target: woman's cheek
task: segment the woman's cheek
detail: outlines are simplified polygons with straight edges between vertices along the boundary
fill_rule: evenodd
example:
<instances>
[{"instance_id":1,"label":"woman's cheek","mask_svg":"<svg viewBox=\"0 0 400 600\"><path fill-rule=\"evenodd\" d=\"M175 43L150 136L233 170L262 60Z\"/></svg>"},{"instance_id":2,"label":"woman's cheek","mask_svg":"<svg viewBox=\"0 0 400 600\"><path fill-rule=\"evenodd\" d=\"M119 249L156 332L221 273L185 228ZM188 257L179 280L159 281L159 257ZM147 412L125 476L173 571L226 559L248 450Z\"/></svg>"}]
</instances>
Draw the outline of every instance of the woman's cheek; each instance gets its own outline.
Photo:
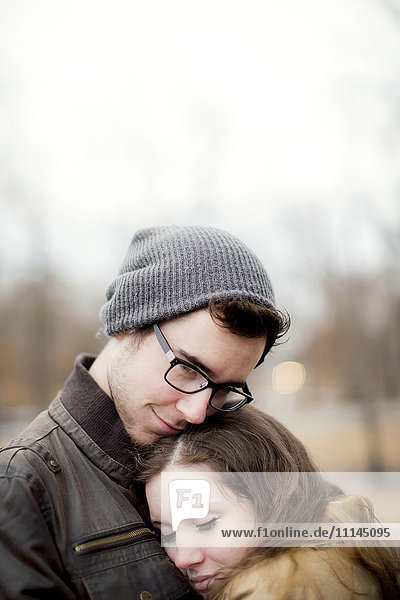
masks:
<instances>
[{"instance_id":1,"label":"woman's cheek","mask_svg":"<svg viewBox=\"0 0 400 600\"><path fill-rule=\"evenodd\" d=\"M164 549L169 558L173 561L171 562L175 562L176 552L176 548L173 546L168 546L164 548Z\"/></svg>"}]
</instances>

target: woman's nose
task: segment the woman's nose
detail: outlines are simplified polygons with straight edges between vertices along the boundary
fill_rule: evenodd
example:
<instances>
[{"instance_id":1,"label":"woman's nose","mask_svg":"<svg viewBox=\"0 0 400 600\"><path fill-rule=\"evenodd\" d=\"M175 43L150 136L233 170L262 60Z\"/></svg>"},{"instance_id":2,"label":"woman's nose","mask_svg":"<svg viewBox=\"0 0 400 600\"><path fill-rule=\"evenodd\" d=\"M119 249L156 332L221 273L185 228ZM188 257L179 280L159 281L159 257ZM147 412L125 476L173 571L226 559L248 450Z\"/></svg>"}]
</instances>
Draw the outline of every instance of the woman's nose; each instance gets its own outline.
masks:
<instances>
[{"instance_id":1,"label":"woman's nose","mask_svg":"<svg viewBox=\"0 0 400 600\"><path fill-rule=\"evenodd\" d=\"M193 547L188 547L182 546L174 548L174 554L173 561L177 567L181 570L187 570L194 566L202 563L204 559L204 555L201 548Z\"/></svg>"}]
</instances>

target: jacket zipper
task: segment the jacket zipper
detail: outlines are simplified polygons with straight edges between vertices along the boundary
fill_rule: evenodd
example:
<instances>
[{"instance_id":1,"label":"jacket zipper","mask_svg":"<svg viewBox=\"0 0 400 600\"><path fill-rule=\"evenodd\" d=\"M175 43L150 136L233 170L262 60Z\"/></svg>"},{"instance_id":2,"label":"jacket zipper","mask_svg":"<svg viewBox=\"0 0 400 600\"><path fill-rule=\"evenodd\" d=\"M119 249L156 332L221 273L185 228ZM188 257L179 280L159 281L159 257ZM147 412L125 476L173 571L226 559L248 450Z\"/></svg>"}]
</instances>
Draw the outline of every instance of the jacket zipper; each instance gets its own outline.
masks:
<instances>
[{"instance_id":1,"label":"jacket zipper","mask_svg":"<svg viewBox=\"0 0 400 600\"><path fill-rule=\"evenodd\" d=\"M110 536L81 543L73 547L73 550L77 553L92 549L110 545L116 543L127 540L132 539L138 536L145 534L153 534L155 533L146 527L142 527L144 528L137 529L122 533L116 534Z\"/></svg>"}]
</instances>

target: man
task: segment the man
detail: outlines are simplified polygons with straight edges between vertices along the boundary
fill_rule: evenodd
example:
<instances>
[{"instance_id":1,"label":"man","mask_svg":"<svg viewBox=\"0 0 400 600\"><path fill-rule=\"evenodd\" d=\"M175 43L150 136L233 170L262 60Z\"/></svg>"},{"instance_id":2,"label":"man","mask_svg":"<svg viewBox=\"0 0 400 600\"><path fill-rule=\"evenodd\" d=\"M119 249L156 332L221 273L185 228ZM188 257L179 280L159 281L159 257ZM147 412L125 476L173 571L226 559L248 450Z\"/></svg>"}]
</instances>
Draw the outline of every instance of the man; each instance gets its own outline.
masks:
<instances>
[{"instance_id":1,"label":"man","mask_svg":"<svg viewBox=\"0 0 400 600\"><path fill-rule=\"evenodd\" d=\"M139 231L135 234L117 277L107 289L107 302L100 311L109 340L99 357L79 355L74 370L56 400L19 436L0 453L0 598L86 598L122 600L126 598L145 600L191 598L192 594L139 514L140 507L132 505L130 491L142 448L165 435L178 435L188 423L199 424L219 410L236 410L253 399L245 380L288 326L284 315L274 308L274 296L268 276L260 262L244 244L228 233L207 227L156 227Z\"/></svg>"}]
</instances>

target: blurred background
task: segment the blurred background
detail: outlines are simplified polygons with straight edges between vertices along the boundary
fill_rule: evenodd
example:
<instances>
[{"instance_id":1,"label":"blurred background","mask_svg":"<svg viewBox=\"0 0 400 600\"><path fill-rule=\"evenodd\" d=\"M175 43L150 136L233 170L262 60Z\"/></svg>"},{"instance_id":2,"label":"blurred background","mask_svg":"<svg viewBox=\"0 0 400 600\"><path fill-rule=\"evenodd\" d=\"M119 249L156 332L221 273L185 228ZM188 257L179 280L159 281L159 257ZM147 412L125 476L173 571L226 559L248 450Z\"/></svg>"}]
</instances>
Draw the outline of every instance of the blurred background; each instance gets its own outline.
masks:
<instances>
[{"instance_id":1,"label":"blurred background","mask_svg":"<svg viewBox=\"0 0 400 600\"><path fill-rule=\"evenodd\" d=\"M263 367L255 371L250 382L259 407L277 417L303 440L323 470L400 470L400 0L283 0L123 1L0 0L0 199L1 207L0 272L0 443L5 443L49 403L68 375L78 352L98 352L106 341L95 337L100 325L98 312L136 228L157 224L205 224L226 229L246 242L261 257L273 281L279 308L286 308L294 321L286 343L274 349Z\"/></svg>"}]
</instances>

